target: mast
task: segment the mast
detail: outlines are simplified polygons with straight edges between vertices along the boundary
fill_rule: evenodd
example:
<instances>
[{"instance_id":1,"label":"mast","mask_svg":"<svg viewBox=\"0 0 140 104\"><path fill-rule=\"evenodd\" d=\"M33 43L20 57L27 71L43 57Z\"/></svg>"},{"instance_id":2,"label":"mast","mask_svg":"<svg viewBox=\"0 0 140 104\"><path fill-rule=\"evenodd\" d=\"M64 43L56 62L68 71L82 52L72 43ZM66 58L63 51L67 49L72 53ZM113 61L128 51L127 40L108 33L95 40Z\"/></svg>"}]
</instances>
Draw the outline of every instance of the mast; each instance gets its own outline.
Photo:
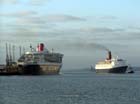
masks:
<instances>
[{"instance_id":1,"label":"mast","mask_svg":"<svg viewBox=\"0 0 140 104\"><path fill-rule=\"evenodd\" d=\"M9 44L9 64L13 63L12 62L12 55L11 48L11 44Z\"/></svg>"},{"instance_id":2,"label":"mast","mask_svg":"<svg viewBox=\"0 0 140 104\"><path fill-rule=\"evenodd\" d=\"M8 49L7 42L6 44L6 65L9 65L9 60Z\"/></svg>"},{"instance_id":3,"label":"mast","mask_svg":"<svg viewBox=\"0 0 140 104\"><path fill-rule=\"evenodd\" d=\"M12 46L13 56L13 62L15 62L15 45Z\"/></svg>"}]
</instances>

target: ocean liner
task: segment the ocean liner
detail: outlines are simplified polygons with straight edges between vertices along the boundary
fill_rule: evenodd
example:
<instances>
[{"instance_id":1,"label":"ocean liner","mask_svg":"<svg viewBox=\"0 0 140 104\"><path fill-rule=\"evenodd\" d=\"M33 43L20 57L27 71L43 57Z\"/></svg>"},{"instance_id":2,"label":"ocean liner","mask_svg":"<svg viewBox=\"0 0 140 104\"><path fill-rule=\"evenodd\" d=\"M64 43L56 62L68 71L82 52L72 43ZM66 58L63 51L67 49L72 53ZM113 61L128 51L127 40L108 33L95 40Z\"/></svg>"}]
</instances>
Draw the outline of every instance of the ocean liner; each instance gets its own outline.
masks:
<instances>
[{"instance_id":1,"label":"ocean liner","mask_svg":"<svg viewBox=\"0 0 140 104\"><path fill-rule=\"evenodd\" d=\"M31 50L32 51L26 52L22 55L21 56L18 60L17 63L18 68L18 72L21 74L27 74L36 75L49 74L53 75L51 74L59 74L60 70L62 66L62 62L63 54L59 53L54 53L53 51L51 52L47 50L49 49L46 49L43 43L40 43L37 47L37 49L33 49L32 46L30 46Z\"/></svg>"},{"instance_id":2,"label":"ocean liner","mask_svg":"<svg viewBox=\"0 0 140 104\"><path fill-rule=\"evenodd\" d=\"M108 56L105 61L98 62L95 66L95 71L98 73L105 73L103 72L107 73L105 72L110 73L125 73L128 67L128 65L127 65L125 60L117 58L112 58L111 51L108 51Z\"/></svg>"}]
</instances>

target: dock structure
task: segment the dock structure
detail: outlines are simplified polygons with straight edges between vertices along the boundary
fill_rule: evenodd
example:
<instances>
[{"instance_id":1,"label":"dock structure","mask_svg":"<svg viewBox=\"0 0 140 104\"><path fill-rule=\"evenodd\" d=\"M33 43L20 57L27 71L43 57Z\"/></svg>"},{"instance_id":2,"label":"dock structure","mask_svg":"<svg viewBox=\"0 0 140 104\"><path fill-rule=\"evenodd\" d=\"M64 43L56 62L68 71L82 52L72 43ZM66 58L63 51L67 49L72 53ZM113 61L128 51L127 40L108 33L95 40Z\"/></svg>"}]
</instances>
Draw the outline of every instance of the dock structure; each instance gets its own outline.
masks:
<instances>
[{"instance_id":1,"label":"dock structure","mask_svg":"<svg viewBox=\"0 0 140 104\"><path fill-rule=\"evenodd\" d=\"M8 65L10 66L4 65L0 65L0 75L18 75L18 67L15 65Z\"/></svg>"},{"instance_id":2,"label":"dock structure","mask_svg":"<svg viewBox=\"0 0 140 104\"><path fill-rule=\"evenodd\" d=\"M12 46L11 44L7 44L6 42L6 60L5 58L6 64L0 64L0 75L15 75L16 74L17 76L18 72L18 68L17 65L15 61L15 46L14 45Z\"/></svg>"}]
</instances>

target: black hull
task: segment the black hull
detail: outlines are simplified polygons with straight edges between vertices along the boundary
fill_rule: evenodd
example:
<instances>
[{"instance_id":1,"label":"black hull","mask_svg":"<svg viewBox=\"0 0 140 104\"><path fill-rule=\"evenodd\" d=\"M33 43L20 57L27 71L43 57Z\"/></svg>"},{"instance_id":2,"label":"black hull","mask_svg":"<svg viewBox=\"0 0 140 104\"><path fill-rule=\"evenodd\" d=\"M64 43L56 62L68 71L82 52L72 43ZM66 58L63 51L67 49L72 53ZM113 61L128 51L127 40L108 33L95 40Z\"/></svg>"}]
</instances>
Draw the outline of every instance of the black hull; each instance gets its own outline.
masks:
<instances>
[{"instance_id":1,"label":"black hull","mask_svg":"<svg viewBox=\"0 0 140 104\"><path fill-rule=\"evenodd\" d=\"M21 75L17 72L11 72L13 73L9 72L0 72L0 76L8 76L17 75Z\"/></svg>"},{"instance_id":2,"label":"black hull","mask_svg":"<svg viewBox=\"0 0 140 104\"><path fill-rule=\"evenodd\" d=\"M0 70L0 76L15 75L55 75L59 74L60 70L62 65L60 64L54 64L42 65L34 64L31 64L27 65L19 65L18 67L14 67L6 68Z\"/></svg>"},{"instance_id":3,"label":"black hull","mask_svg":"<svg viewBox=\"0 0 140 104\"><path fill-rule=\"evenodd\" d=\"M110 69L95 69L97 73L125 73L128 67L129 66L121 66L123 67L118 67Z\"/></svg>"},{"instance_id":4,"label":"black hull","mask_svg":"<svg viewBox=\"0 0 140 104\"><path fill-rule=\"evenodd\" d=\"M56 67L55 69L56 66L52 66L45 65L39 66L41 65L25 65L27 66L23 66L19 68L19 73L22 75L55 75L59 74L61 66L57 66L57 69Z\"/></svg>"}]
</instances>

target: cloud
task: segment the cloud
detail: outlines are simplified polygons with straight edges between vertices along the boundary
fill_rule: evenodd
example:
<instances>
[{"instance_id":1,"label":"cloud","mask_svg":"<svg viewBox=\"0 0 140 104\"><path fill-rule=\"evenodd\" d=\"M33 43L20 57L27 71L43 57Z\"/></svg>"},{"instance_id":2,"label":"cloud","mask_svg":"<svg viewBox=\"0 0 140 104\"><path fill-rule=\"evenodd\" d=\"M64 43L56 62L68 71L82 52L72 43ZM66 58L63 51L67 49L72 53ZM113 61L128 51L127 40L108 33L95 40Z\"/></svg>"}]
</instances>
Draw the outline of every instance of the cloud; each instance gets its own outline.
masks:
<instances>
[{"instance_id":1,"label":"cloud","mask_svg":"<svg viewBox=\"0 0 140 104\"><path fill-rule=\"evenodd\" d=\"M21 2L21 3L26 4L24 3L35 6L39 6L44 4L49 1L52 1L50 0L28 0L24 2L25 1L15 0L0 0L0 4L17 4Z\"/></svg>"},{"instance_id":2,"label":"cloud","mask_svg":"<svg viewBox=\"0 0 140 104\"><path fill-rule=\"evenodd\" d=\"M24 17L25 18L26 17L30 19L32 19L32 21L37 21L41 19L46 20L48 22L54 22L52 23L58 22L56 23L61 22L69 22L76 21L74 22L79 21L86 21L86 19L84 18L70 15L60 14L46 15L48 16L42 15L42 16L37 13L39 12L27 10L25 11L19 11L11 13L5 13L1 12L0 15L1 17L12 18L10 17L20 18Z\"/></svg>"},{"instance_id":3,"label":"cloud","mask_svg":"<svg viewBox=\"0 0 140 104\"><path fill-rule=\"evenodd\" d=\"M117 20L119 18L115 16L102 16L98 18L101 18L99 19L106 20Z\"/></svg>"},{"instance_id":4,"label":"cloud","mask_svg":"<svg viewBox=\"0 0 140 104\"><path fill-rule=\"evenodd\" d=\"M36 15L38 13L34 11L20 11L19 13L18 11L16 15L19 16L27 16Z\"/></svg>"},{"instance_id":5,"label":"cloud","mask_svg":"<svg viewBox=\"0 0 140 104\"><path fill-rule=\"evenodd\" d=\"M0 4L17 4L18 2L18 0L0 0Z\"/></svg>"},{"instance_id":6,"label":"cloud","mask_svg":"<svg viewBox=\"0 0 140 104\"><path fill-rule=\"evenodd\" d=\"M30 16L37 15L37 12L33 11L16 11L18 12L10 13L0 13L0 17L1 16L9 18L13 17L17 17Z\"/></svg>"},{"instance_id":7,"label":"cloud","mask_svg":"<svg viewBox=\"0 0 140 104\"><path fill-rule=\"evenodd\" d=\"M15 26L17 31L13 32L15 33L9 33L13 35L10 37L15 37L20 40L21 39L26 41L27 40L31 40L32 42L36 42L41 40L43 42L50 40L52 41L47 43L55 45L53 47L60 49L69 50L96 50L94 49L100 50L103 48L95 44L97 43L101 44L105 44L105 46L107 46L123 48L128 46L128 42L133 44L135 43L137 44L139 41L137 43L135 41L140 39L140 32L130 32L122 31L118 33L114 32L102 32L102 34L101 35L97 34L99 33L98 31L93 33L94 32L89 33L85 31L86 32L81 32L81 30L77 28L78 29L70 29L72 28L66 29L50 29L49 26L50 28L49 24L41 25L43 24L34 25L34 21L33 24L29 22L26 26L25 24L22 26L22 23L18 23L21 24L21 25L13 26L14 28ZM116 30L114 29L113 29L111 30ZM2 35L4 35L3 33ZM129 41L130 40L132 41Z\"/></svg>"},{"instance_id":8,"label":"cloud","mask_svg":"<svg viewBox=\"0 0 140 104\"><path fill-rule=\"evenodd\" d=\"M100 16L98 15L96 16L86 16L87 19L93 21L99 21L97 22L101 21L99 22L104 21L108 21L106 22L110 21L114 21L119 20L119 18L115 16L107 15Z\"/></svg>"},{"instance_id":9,"label":"cloud","mask_svg":"<svg viewBox=\"0 0 140 104\"><path fill-rule=\"evenodd\" d=\"M116 32L120 32L125 30L123 29L119 28L121 29L116 29L105 27L93 27L95 28L90 27L88 28L81 28L82 33L83 32L96 33L105 33Z\"/></svg>"},{"instance_id":10,"label":"cloud","mask_svg":"<svg viewBox=\"0 0 140 104\"><path fill-rule=\"evenodd\" d=\"M45 20L39 17L29 17L27 18L18 18L17 21L20 25L20 23L25 24L30 24L28 25L33 24L45 24L47 22Z\"/></svg>"},{"instance_id":11,"label":"cloud","mask_svg":"<svg viewBox=\"0 0 140 104\"><path fill-rule=\"evenodd\" d=\"M79 17L69 15L57 14L55 15L49 15L46 17L47 21L52 22L62 22L75 21L85 21L86 19Z\"/></svg>"},{"instance_id":12,"label":"cloud","mask_svg":"<svg viewBox=\"0 0 140 104\"><path fill-rule=\"evenodd\" d=\"M3 27L0 28L2 31L9 32L9 31L16 32L20 32L18 33L22 32L22 33L26 32L25 34L28 32L29 33L33 32L34 35L34 32L38 32L37 33L49 31L51 27L52 28L56 26L57 25L50 23L48 23L44 17L40 16L34 16L28 15L30 16L21 16L19 17L18 15L18 18L12 19L11 22L6 23L6 21L3 26Z\"/></svg>"},{"instance_id":13,"label":"cloud","mask_svg":"<svg viewBox=\"0 0 140 104\"><path fill-rule=\"evenodd\" d=\"M135 30L140 31L140 26L128 26L128 29L131 30Z\"/></svg>"},{"instance_id":14,"label":"cloud","mask_svg":"<svg viewBox=\"0 0 140 104\"><path fill-rule=\"evenodd\" d=\"M129 31L131 32L127 32L122 36L124 37L117 37L121 40L122 39L123 40L140 40L140 31L138 32L134 31L136 32ZM132 42L133 41L131 41L131 42Z\"/></svg>"},{"instance_id":15,"label":"cloud","mask_svg":"<svg viewBox=\"0 0 140 104\"><path fill-rule=\"evenodd\" d=\"M47 2L52 1L50 0L30 0L29 4L36 6L39 6L45 4Z\"/></svg>"}]
</instances>

